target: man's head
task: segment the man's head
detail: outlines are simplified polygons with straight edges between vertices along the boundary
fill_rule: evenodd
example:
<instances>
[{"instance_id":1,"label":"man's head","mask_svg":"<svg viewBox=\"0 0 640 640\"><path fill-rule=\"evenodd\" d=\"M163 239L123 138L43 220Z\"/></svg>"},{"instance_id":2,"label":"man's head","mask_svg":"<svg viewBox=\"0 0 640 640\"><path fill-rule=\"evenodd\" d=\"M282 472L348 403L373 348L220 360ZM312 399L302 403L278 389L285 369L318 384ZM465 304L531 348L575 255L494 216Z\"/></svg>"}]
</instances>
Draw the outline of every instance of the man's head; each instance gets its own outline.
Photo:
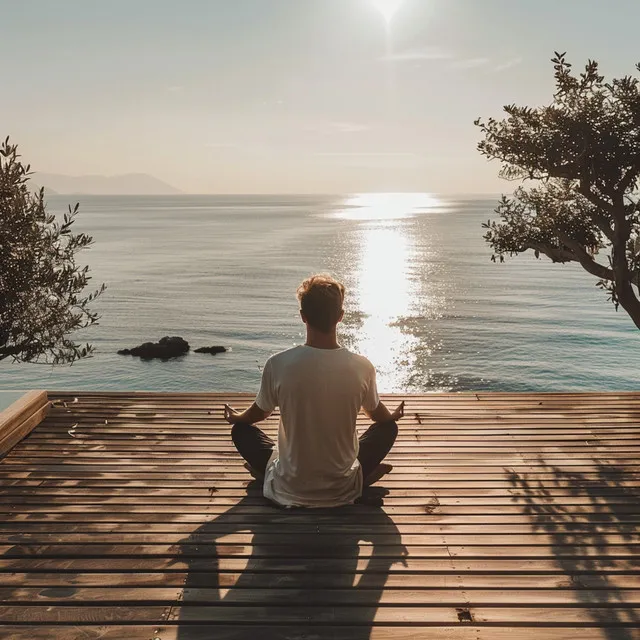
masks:
<instances>
[{"instance_id":1,"label":"man's head","mask_svg":"<svg viewBox=\"0 0 640 640\"><path fill-rule=\"evenodd\" d=\"M343 306L345 287L328 275L318 274L307 279L298 287L297 296L300 304L302 319L312 328L324 333L331 333L342 319L343 315Z\"/></svg>"}]
</instances>

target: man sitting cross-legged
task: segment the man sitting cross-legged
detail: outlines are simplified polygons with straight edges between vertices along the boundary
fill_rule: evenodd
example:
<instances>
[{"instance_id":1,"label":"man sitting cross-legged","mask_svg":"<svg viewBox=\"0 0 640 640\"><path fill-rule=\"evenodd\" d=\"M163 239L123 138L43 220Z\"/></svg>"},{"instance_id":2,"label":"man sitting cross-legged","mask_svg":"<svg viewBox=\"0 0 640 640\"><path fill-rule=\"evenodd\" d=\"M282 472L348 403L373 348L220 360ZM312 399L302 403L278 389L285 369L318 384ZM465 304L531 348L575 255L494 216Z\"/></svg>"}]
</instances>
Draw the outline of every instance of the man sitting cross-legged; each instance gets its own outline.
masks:
<instances>
[{"instance_id":1,"label":"man sitting cross-legged","mask_svg":"<svg viewBox=\"0 0 640 640\"><path fill-rule=\"evenodd\" d=\"M301 318L306 325L307 335L306 343L280 353L268 359L263 370L261 388L253 405L242 414L225 404L225 418L232 426L232 440L251 472L258 478L264 478L263 495L281 506L331 507L354 503L361 495L364 487L374 483L391 470L391 465L381 463L395 442L398 429L396 421L404 416L404 402L392 414L378 397L374 367L367 359L339 346L335 329L343 317L344 286L328 276L318 275L305 280L298 290ZM268 418L277 406L281 409L277 445L254 424ZM361 408L375 422L358 440L355 421Z\"/></svg>"}]
</instances>

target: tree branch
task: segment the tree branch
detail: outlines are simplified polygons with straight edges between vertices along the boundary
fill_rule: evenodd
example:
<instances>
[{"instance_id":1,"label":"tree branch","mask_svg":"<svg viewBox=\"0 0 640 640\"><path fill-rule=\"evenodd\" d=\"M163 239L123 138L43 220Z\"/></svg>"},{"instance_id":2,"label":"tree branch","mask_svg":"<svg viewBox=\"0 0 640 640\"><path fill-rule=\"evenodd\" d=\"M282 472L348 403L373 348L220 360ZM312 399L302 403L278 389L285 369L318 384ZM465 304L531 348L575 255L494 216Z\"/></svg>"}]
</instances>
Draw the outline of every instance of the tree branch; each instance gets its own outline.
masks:
<instances>
[{"instance_id":1,"label":"tree branch","mask_svg":"<svg viewBox=\"0 0 640 640\"><path fill-rule=\"evenodd\" d=\"M554 262L564 263L571 262L579 262L578 258L570 251L557 247L541 243L529 243L528 248L532 250L537 251L545 255Z\"/></svg>"},{"instance_id":2,"label":"tree branch","mask_svg":"<svg viewBox=\"0 0 640 640\"><path fill-rule=\"evenodd\" d=\"M619 186L619 191L624 194L638 178L638 176L640 171L638 167L631 167L626 173L624 177L623 177Z\"/></svg>"},{"instance_id":3,"label":"tree branch","mask_svg":"<svg viewBox=\"0 0 640 640\"><path fill-rule=\"evenodd\" d=\"M614 275L614 289L615 299L629 315L640 330L640 301L633 288L631 275L627 258L626 251L631 232L631 227L629 222L626 218L623 194L617 198L614 216L614 237L612 251L612 264Z\"/></svg>"},{"instance_id":4,"label":"tree branch","mask_svg":"<svg viewBox=\"0 0 640 640\"><path fill-rule=\"evenodd\" d=\"M613 216L613 206L597 195L598 194L593 193L586 179L583 179L578 190L579 193L595 206L608 212ZM608 220L603 215L592 214L591 211L588 215L594 222L600 230L607 238L611 242L613 242L614 232Z\"/></svg>"},{"instance_id":5,"label":"tree branch","mask_svg":"<svg viewBox=\"0 0 640 640\"><path fill-rule=\"evenodd\" d=\"M562 243L568 247L574 256L574 260L580 263L585 270L600 279L610 281L614 280L614 274L613 270L595 261L589 253L577 242L564 234L559 233L558 237Z\"/></svg>"}]
</instances>

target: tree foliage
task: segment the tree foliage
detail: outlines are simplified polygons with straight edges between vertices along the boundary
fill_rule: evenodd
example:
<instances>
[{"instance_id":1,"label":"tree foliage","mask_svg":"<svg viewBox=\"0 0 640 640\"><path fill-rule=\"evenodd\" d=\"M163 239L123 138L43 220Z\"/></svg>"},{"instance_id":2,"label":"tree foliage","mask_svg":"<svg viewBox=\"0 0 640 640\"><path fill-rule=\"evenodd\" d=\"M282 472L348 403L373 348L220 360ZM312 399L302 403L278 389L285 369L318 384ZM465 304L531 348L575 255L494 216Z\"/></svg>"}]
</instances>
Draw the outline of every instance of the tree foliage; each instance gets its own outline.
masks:
<instances>
[{"instance_id":1,"label":"tree foliage","mask_svg":"<svg viewBox=\"0 0 640 640\"><path fill-rule=\"evenodd\" d=\"M493 260L500 259L530 250L538 257L543 255L558 263L576 262L599 279L598 285L607 290L616 308L621 305L640 329L640 302L637 289L640 273L640 205L638 197L638 182L640 175L640 84L638 78L629 76L606 82L596 61L589 61L581 74L574 74L564 54L556 53L553 59L556 89L551 105L537 108L508 105L504 109L508 117L502 120L476 121L484 136L478 147L483 156L501 161L501 176L510 180L534 181L534 187L520 186L510 198L504 195L496 211L500 220L486 223L485 238L494 251Z\"/></svg>"},{"instance_id":2,"label":"tree foliage","mask_svg":"<svg viewBox=\"0 0 640 640\"><path fill-rule=\"evenodd\" d=\"M92 354L92 345L76 345L68 335L98 322L98 315L89 310L89 304L105 290L104 284L88 296L83 293L90 279L88 266L80 267L76 264L76 253L91 245L93 239L85 234L71 232L78 209L78 205L66 212L61 221L47 212L44 200L44 188L32 194L28 187L30 168L21 162L16 145L10 144L8 137L0 146L0 360L11 358L16 361L59 364L72 362Z\"/></svg>"}]
</instances>

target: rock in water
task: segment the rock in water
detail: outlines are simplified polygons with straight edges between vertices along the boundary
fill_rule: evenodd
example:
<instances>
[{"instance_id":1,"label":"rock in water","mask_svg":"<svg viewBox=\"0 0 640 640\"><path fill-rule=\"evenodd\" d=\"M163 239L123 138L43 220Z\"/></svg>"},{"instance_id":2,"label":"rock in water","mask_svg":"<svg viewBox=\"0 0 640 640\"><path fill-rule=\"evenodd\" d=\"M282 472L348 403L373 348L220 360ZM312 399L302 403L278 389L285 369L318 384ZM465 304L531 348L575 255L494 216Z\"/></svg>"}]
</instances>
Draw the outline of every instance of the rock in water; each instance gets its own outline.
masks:
<instances>
[{"instance_id":1,"label":"rock in water","mask_svg":"<svg viewBox=\"0 0 640 640\"><path fill-rule=\"evenodd\" d=\"M117 352L121 355L130 355L139 357L145 360L154 359L159 359L166 360L184 355L190 350L190 346L188 342L180 337L163 337L158 343L146 342L139 346L132 349L124 349Z\"/></svg>"},{"instance_id":2,"label":"rock in water","mask_svg":"<svg viewBox=\"0 0 640 640\"><path fill-rule=\"evenodd\" d=\"M214 355L221 353L227 352L227 348L222 346L214 346L210 347L204 347L196 349L194 353L202 353Z\"/></svg>"}]
</instances>

